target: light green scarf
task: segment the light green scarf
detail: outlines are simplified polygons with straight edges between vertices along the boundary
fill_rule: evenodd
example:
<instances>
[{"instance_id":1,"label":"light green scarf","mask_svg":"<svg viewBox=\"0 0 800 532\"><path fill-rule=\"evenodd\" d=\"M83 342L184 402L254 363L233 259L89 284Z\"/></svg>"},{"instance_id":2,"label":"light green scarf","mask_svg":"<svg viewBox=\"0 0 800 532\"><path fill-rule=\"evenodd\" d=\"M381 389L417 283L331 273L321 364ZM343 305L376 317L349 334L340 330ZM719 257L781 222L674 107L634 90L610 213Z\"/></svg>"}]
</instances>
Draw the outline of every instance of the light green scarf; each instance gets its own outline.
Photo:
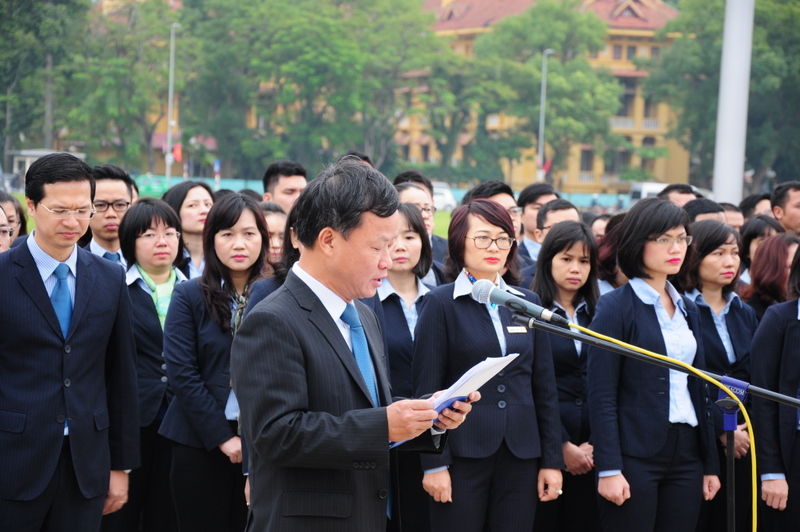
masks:
<instances>
[{"instance_id":1,"label":"light green scarf","mask_svg":"<svg viewBox=\"0 0 800 532\"><path fill-rule=\"evenodd\" d=\"M162 329L163 330L174 287L176 283L177 278L174 267L170 269L170 275L166 283L157 285L138 263L137 265L138 271L146 284L152 291L151 295L155 305Z\"/></svg>"}]
</instances>

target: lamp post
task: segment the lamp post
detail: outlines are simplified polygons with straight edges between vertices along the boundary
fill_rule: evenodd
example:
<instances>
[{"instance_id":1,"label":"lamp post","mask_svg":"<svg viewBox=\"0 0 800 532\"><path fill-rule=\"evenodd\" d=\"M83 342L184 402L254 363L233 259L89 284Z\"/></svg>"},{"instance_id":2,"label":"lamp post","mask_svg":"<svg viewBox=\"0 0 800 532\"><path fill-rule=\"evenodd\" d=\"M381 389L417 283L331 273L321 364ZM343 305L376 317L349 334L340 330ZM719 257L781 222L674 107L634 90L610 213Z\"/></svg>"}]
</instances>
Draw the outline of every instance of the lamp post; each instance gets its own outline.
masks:
<instances>
[{"instance_id":1,"label":"lamp post","mask_svg":"<svg viewBox=\"0 0 800 532\"><path fill-rule=\"evenodd\" d=\"M178 23L172 23L170 26L170 47L169 70L168 101L167 124L166 149L165 158L165 176L168 187L171 174L171 167L174 161L174 156L172 153L172 138L173 116L174 77L175 47L175 31L182 26Z\"/></svg>"},{"instance_id":2,"label":"lamp post","mask_svg":"<svg viewBox=\"0 0 800 532\"><path fill-rule=\"evenodd\" d=\"M538 150L539 169L537 175L537 181L543 181L545 176L544 165L544 154L545 112L546 96L547 80L547 62L548 56L555 53L553 49L547 49L543 51L542 66L542 73L539 122Z\"/></svg>"}]
</instances>

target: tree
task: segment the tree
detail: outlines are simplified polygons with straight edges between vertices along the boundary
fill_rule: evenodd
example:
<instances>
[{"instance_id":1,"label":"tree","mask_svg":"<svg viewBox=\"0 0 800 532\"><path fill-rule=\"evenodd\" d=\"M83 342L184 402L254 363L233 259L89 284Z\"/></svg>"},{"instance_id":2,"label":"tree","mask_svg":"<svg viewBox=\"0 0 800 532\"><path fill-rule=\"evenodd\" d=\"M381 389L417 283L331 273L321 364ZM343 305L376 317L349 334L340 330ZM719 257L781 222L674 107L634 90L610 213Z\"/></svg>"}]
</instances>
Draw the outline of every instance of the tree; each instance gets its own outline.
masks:
<instances>
[{"instance_id":1,"label":"tree","mask_svg":"<svg viewBox=\"0 0 800 532\"><path fill-rule=\"evenodd\" d=\"M517 117L518 132L535 138L538 134L542 55L547 48L554 50L554 59L548 62L546 113L546 140L552 154L552 170L563 168L574 143L590 143L602 146L607 143L610 136L610 118L618 108L620 87L610 73L593 69L587 59L587 54L600 50L604 45L607 27L594 13L580 10L578 0L543 0L519 15L504 19L495 26L493 31L478 37L475 47L477 56L491 61L518 96L506 110L507 114Z\"/></svg>"},{"instance_id":2,"label":"tree","mask_svg":"<svg viewBox=\"0 0 800 532\"><path fill-rule=\"evenodd\" d=\"M652 72L644 87L656 98L668 103L676 110L677 116L671 135L682 142L692 155L691 181L699 186L711 189L716 130L717 102L719 90L724 12L724 0L684 0L680 3L681 15L662 30L662 39L670 32L680 32L681 36L655 61L642 62ZM800 21L800 4L778 0L764 0L757 3L753 43L746 153L748 167L755 171L749 187L750 192L760 191L771 167L780 170L779 179L800 179L800 159L796 147L800 141L800 128L797 123L800 107L795 88L800 81L800 37L795 30Z\"/></svg>"}]
</instances>

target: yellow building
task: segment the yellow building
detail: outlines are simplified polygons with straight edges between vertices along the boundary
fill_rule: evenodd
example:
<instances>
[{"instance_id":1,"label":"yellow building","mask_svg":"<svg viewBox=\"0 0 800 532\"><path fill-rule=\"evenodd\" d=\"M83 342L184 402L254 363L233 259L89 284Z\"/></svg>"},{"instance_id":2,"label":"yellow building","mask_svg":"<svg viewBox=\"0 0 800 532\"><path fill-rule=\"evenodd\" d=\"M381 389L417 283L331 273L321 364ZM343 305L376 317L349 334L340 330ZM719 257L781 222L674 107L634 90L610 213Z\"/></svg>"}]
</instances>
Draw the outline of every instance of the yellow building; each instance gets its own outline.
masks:
<instances>
[{"instance_id":1,"label":"yellow building","mask_svg":"<svg viewBox=\"0 0 800 532\"><path fill-rule=\"evenodd\" d=\"M609 68L624 88L618 115L611 118L612 130L626 138L634 150L620 150L606 163L602 154L595 154L591 145L575 145L566 167L552 176L556 187L563 192L599 193L627 192L630 183L619 179L623 168L643 168L660 182L688 182L689 154L677 141L665 138L674 117L668 105L649 101L642 92L642 81L648 74L635 68L633 59L657 57L664 43L655 41L655 33L679 13L659 0L585 0L579 9L591 11L608 24L608 34L605 48L589 58L592 65ZM452 38L452 47L457 53L472 54L475 37L491 30L491 26L506 17L520 14L534 4L534 0L425 0L425 9L436 14L435 31L440 35ZM439 155L432 140L426 135L424 117L412 116L400 123L397 140L407 161L439 163ZM535 145L512 165L503 164L506 181L517 191L536 180ZM488 115L487 130L507 128L513 118L502 115ZM665 149L668 156L644 160L633 151L640 147ZM462 152L461 147L469 142L471 135L465 131L452 162L460 160Z\"/></svg>"}]
</instances>

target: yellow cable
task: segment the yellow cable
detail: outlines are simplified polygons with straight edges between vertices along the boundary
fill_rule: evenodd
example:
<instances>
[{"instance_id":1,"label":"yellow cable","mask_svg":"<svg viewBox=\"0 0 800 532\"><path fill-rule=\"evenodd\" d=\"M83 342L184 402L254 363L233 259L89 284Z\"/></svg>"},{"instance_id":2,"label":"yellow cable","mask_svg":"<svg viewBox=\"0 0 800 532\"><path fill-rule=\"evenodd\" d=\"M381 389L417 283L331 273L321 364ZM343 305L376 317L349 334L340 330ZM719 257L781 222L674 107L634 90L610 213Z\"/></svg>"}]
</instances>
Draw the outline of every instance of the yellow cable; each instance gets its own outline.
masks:
<instances>
[{"instance_id":1,"label":"yellow cable","mask_svg":"<svg viewBox=\"0 0 800 532\"><path fill-rule=\"evenodd\" d=\"M720 382L688 364L676 359L661 355L595 332L576 324L570 322L569 326L591 336L608 341L633 350L640 353L660 360L672 362L685 368L693 374L713 384L717 387L725 391L737 404L744 416L750 437L752 489L752 531L756 532L757 528L757 503L758 499L756 453L756 449L754 433L750 418L746 409L738 397Z\"/></svg>"}]
</instances>

